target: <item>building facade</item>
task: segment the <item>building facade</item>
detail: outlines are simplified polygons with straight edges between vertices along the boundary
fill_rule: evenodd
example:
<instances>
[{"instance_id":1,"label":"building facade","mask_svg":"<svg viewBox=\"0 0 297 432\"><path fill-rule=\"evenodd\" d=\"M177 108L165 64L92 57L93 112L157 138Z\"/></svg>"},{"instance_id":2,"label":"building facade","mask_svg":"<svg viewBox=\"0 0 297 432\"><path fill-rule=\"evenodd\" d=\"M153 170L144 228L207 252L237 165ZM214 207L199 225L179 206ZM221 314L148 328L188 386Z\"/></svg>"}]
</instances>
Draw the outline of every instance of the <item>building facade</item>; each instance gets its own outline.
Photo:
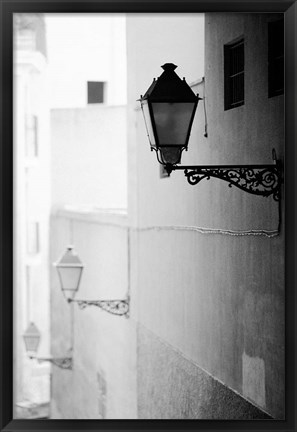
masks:
<instances>
[{"instance_id":1,"label":"building facade","mask_svg":"<svg viewBox=\"0 0 297 432\"><path fill-rule=\"evenodd\" d=\"M52 264L58 260L68 245L72 244L85 265L77 298L96 300L107 298L126 298L129 291L129 244L130 233L127 222L127 135L125 21L123 16L84 14L77 17L47 16L48 31L52 38L51 59L51 83L53 91L51 98L51 227L51 248L49 264L51 275L51 354L56 357L72 356L73 362L72 369L67 370L52 366L51 419L80 418L136 418L135 363L135 331L126 318L109 315L94 306L82 311L77 304L68 305L62 293L56 269ZM101 329L99 338L96 329ZM69 47L70 52L64 57Z\"/></svg>"},{"instance_id":2,"label":"building facade","mask_svg":"<svg viewBox=\"0 0 297 432\"><path fill-rule=\"evenodd\" d=\"M53 369L52 384L51 419L126 419L137 418L136 383L136 329L133 317L119 316L110 314L96 306L89 306L82 310L77 303L68 304L63 295L56 269L52 267L51 333L52 337L51 351L54 356L71 353L73 360L72 370ZM51 249L51 262L55 262L64 252L67 244L72 244L84 265L80 286L75 298L85 300L101 300L126 299L131 293L131 265L130 246L133 235L128 226L127 214L110 214L94 210L87 212L76 209L67 210L59 209L52 216L51 230L52 234Z\"/></svg>"},{"instance_id":3,"label":"building facade","mask_svg":"<svg viewBox=\"0 0 297 432\"><path fill-rule=\"evenodd\" d=\"M284 418L284 226L279 224L281 216L279 205L272 197L265 198L247 194L216 179L204 180L196 186L189 185L181 172L173 172L170 178L162 178L155 155L150 153L141 112L133 102L137 95L131 91L135 76L141 77L138 92L143 94L158 73L154 57L146 58L147 67L144 71L135 60L141 55L134 43L129 55L128 49L128 76L132 77L130 87L131 136L135 135L135 146L130 153L131 172L133 166L134 182L130 179L131 207L137 209L137 294L133 293L137 298L137 340L138 418L200 418L211 419ZM245 14L210 14L205 14L205 79L196 85L199 76L195 74L195 65L176 61L175 56L163 55L163 62L169 61L188 69L175 72L195 82L191 88L203 98L199 103L191 134L188 152L184 152L182 162L186 165L267 164L272 163L272 147L276 150L279 159L284 160L284 122L283 91L271 96L269 71L271 26L283 17L277 15ZM229 50L239 44L242 51L233 62L238 69L227 71ZM134 35L134 29L128 18L128 46ZM192 61L196 59L195 51L192 47L186 52ZM228 84L226 80L232 76L237 76L238 83ZM230 103L230 87L237 85ZM189 35L191 46L195 46L193 35Z\"/></svg>"},{"instance_id":4,"label":"building facade","mask_svg":"<svg viewBox=\"0 0 297 432\"><path fill-rule=\"evenodd\" d=\"M50 340L49 333L49 270L48 265L49 239L50 190L49 170L50 166L49 133L49 112L47 90L48 90L45 28L43 16L39 14L15 14L14 19L14 173L14 239L14 266L15 270L14 293L14 412L15 418L37 418L49 416L50 385L50 369L48 364L40 364L28 359L22 335L31 321L36 323L42 335L40 346L41 353L48 353Z\"/></svg>"}]
</instances>

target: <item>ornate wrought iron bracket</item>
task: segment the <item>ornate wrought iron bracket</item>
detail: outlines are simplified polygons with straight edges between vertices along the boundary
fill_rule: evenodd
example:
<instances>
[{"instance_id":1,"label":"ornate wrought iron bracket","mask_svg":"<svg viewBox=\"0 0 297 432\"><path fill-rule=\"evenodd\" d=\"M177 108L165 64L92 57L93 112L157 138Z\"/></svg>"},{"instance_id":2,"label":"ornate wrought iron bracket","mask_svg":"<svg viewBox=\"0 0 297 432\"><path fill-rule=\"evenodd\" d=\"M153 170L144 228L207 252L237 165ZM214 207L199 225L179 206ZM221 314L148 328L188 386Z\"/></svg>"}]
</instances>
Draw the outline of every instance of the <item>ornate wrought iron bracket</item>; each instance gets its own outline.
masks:
<instances>
[{"instance_id":1,"label":"ornate wrought iron bracket","mask_svg":"<svg viewBox=\"0 0 297 432\"><path fill-rule=\"evenodd\" d=\"M76 302L80 308L80 309L84 309L88 306L96 306L109 313L115 315L122 316L126 315L127 317L129 313L129 298L122 300L88 300L70 299L67 301L72 302Z\"/></svg>"},{"instance_id":2,"label":"ornate wrought iron bracket","mask_svg":"<svg viewBox=\"0 0 297 432\"><path fill-rule=\"evenodd\" d=\"M223 180L229 183L229 187L234 186L244 191L249 193L266 197L272 195L275 201L280 201L282 178L282 169L281 162L276 159L275 152L273 149L273 154L274 164L266 165L234 165L218 166L214 165L206 166L165 166L169 175L172 170L183 170L190 185L195 185L204 179L209 180L211 177Z\"/></svg>"},{"instance_id":3,"label":"ornate wrought iron bracket","mask_svg":"<svg viewBox=\"0 0 297 432\"><path fill-rule=\"evenodd\" d=\"M62 369L72 370L73 363L72 358L73 357L49 358L35 357L31 356L30 358L35 358L39 363L48 362L49 362Z\"/></svg>"}]
</instances>

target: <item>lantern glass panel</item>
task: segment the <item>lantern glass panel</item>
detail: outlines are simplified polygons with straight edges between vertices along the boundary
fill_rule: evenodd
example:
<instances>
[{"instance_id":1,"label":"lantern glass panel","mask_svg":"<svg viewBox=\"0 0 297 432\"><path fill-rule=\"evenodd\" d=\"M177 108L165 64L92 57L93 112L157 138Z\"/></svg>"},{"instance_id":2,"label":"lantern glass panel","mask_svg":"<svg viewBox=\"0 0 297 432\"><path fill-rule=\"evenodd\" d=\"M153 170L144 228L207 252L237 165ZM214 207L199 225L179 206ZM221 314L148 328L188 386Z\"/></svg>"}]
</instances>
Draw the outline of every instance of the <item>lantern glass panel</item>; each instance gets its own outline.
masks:
<instances>
[{"instance_id":1,"label":"lantern glass panel","mask_svg":"<svg viewBox=\"0 0 297 432\"><path fill-rule=\"evenodd\" d=\"M24 336L24 340L27 353L28 352L32 352L36 353L37 352L40 340L40 337L38 336Z\"/></svg>"},{"instance_id":2,"label":"lantern glass panel","mask_svg":"<svg viewBox=\"0 0 297 432\"><path fill-rule=\"evenodd\" d=\"M30 323L30 324L24 333L23 336L24 341L26 350L28 352L36 353L40 342L40 333L38 329L34 323Z\"/></svg>"},{"instance_id":3,"label":"lantern glass panel","mask_svg":"<svg viewBox=\"0 0 297 432\"><path fill-rule=\"evenodd\" d=\"M180 146L176 147L160 147L160 151L161 159L164 164L170 164L174 165L175 164L180 163L181 157L181 151L182 151Z\"/></svg>"},{"instance_id":4,"label":"lantern glass panel","mask_svg":"<svg viewBox=\"0 0 297 432\"><path fill-rule=\"evenodd\" d=\"M80 266L58 267L57 265L57 268L61 283L61 288L67 298L73 298L75 294L78 289L82 271L82 267Z\"/></svg>"},{"instance_id":5,"label":"lantern glass panel","mask_svg":"<svg viewBox=\"0 0 297 432\"><path fill-rule=\"evenodd\" d=\"M150 144L152 147L156 147L156 143L152 125L151 118L149 110L149 108L147 100L143 100L145 101L141 101L141 105L145 123L146 128L150 143Z\"/></svg>"},{"instance_id":6,"label":"lantern glass panel","mask_svg":"<svg viewBox=\"0 0 297 432\"><path fill-rule=\"evenodd\" d=\"M158 138L158 143L160 146L165 145L177 145L181 146L186 145L194 107L195 107L195 102L163 103L152 102L152 107Z\"/></svg>"}]
</instances>

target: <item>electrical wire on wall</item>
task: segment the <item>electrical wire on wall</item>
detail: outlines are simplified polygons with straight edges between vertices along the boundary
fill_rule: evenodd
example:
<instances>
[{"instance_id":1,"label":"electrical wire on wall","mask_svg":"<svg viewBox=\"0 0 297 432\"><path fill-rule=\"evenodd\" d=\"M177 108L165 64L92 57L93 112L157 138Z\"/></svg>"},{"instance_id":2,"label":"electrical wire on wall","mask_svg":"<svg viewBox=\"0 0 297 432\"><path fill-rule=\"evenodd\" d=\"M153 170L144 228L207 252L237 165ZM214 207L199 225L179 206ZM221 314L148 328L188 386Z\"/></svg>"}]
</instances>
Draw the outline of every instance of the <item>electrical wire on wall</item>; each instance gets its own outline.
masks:
<instances>
[{"instance_id":1,"label":"electrical wire on wall","mask_svg":"<svg viewBox=\"0 0 297 432\"><path fill-rule=\"evenodd\" d=\"M93 221L96 225L107 226L111 226L126 230L127 230L127 241L129 251L130 249L130 239L131 231L141 232L146 231L158 231L165 230L186 231L190 231L197 232L201 234L220 235L241 236L264 236L270 238L274 237L279 235L280 231L280 220L277 229L272 230L260 229L238 230L227 229L219 228L213 228L193 226L179 225L159 225L153 226L135 227L131 227L117 223L113 222L107 222Z\"/></svg>"},{"instance_id":2,"label":"electrical wire on wall","mask_svg":"<svg viewBox=\"0 0 297 432\"><path fill-rule=\"evenodd\" d=\"M130 303L130 296L131 278L131 247L130 242L131 230L128 226L127 228L127 301L129 305ZM128 319L129 315L129 310L128 313L125 315Z\"/></svg>"},{"instance_id":3,"label":"electrical wire on wall","mask_svg":"<svg viewBox=\"0 0 297 432\"><path fill-rule=\"evenodd\" d=\"M127 230L128 234L128 248L130 248L130 235L131 231L141 232L146 231L154 230L155 231L167 230L184 231L190 231L197 232L203 234L214 234L236 236L264 236L269 238L277 236L280 234L279 228L274 230L259 229L241 230L236 230L217 228L197 227L199 226L168 225L137 227L129 227L120 224L114 223L94 221L97 225L106 226L111 226Z\"/></svg>"},{"instance_id":4,"label":"electrical wire on wall","mask_svg":"<svg viewBox=\"0 0 297 432\"><path fill-rule=\"evenodd\" d=\"M204 137L207 138L208 136L208 124L207 120L206 103L206 91L205 82L205 78L203 77L204 90L203 103L204 110L205 124L205 130Z\"/></svg>"},{"instance_id":5,"label":"electrical wire on wall","mask_svg":"<svg viewBox=\"0 0 297 432\"><path fill-rule=\"evenodd\" d=\"M205 77L202 77L201 80L195 82L189 85L193 89L198 84L203 84L203 97L200 98L203 100L203 106L205 123L204 132L204 137L207 138L208 136L208 125L207 121L206 102L206 97L205 92L206 94L205 85Z\"/></svg>"},{"instance_id":6,"label":"electrical wire on wall","mask_svg":"<svg viewBox=\"0 0 297 432\"><path fill-rule=\"evenodd\" d=\"M257 236L274 237L280 234L278 230L234 230L206 228L199 227L193 226L149 226L151 227L139 228L138 231L147 231L152 230L159 231L164 230L187 231L191 231L198 232L201 234L217 234L235 236Z\"/></svg>"}]
</instances>

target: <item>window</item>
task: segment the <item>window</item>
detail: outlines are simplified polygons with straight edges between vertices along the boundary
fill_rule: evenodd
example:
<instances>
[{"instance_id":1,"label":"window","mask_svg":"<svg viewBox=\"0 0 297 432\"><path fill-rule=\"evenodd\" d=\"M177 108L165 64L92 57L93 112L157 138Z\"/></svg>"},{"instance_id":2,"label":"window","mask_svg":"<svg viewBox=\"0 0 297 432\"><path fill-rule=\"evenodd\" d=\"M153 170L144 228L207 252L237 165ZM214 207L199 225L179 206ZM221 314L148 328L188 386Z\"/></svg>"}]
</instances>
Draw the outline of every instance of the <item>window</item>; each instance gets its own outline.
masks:
<instances>
[{"instance_id":1,"label":"window","mask_svg":"<svg viewBox=\"0 0 297 432\"><path fill-rule=\"evenodd\" d=\"M30 266L26 266L26 295L25 300L26 304L25 309L26 307L26 318L27 322L30 322L31 320L32 307L31 304L32 299L31 290L31 268Z\"/></svg>"},{"instance_id":2,"label":"window","mask_svg":"<svg viewBox=\"0 0 297 432\"><path fill-rule=\"evenodd\" d=\"M40 246L39 243L39 223L37 222L28 222L27 233L27 250L28 254L32 254L31 255L39 253Z\"/></svg>"},{"instance_id":3,"label":"window","mask_svg":"<svg viewBox=\"0 0 297 432\"><path fill-rule=\"evenodd\" d=\"M268 23L268 97L271 97L283 94L284 92L284 19L283 19Z\"/></svg>"},{"instance_id":4,"label":"window","mask_svg":"<svg viewBox=\"0 0 297 432\"><path fill-rule=\"evenodd\" d=\"M104 101L104 95L105 83L103 82L96 82L90 81L87 83L88 87L88 104L101 103L105 102Z\"/></svg>"},{"instance_id":5,"label":"window","mask_svg":"<svg viewBox=\"0 0 297 432\"><path fill-rule=\"evenodd\" d=\"M244 38L224 46L224 90L225 110L231 109L239 106L244 104Z\"/></svg>"},{"instance_id":6,"label":"window","mask_svg":"<svg viewBox=\"0 0 297 432\"><path fill-rule=\"evenodd\" d=\"M36 50L36 33L34 30L30 29L19 29L14 40L16 44L16 49L23 50L28 50L33 51L31 50Z\"/></svg>"},{"instance_id":7,"label":"window","mask_svg":"<svg viewBox=\"0 0 297 432\"><path fill-rule=\"evenodd\" d=\"M38 119L36 115L27 115L26 118L25 130L26 138L26 156L30 158L39 156L38 155L38 133L37 135L38 127Z\"/></svg>"}]
</instances>

